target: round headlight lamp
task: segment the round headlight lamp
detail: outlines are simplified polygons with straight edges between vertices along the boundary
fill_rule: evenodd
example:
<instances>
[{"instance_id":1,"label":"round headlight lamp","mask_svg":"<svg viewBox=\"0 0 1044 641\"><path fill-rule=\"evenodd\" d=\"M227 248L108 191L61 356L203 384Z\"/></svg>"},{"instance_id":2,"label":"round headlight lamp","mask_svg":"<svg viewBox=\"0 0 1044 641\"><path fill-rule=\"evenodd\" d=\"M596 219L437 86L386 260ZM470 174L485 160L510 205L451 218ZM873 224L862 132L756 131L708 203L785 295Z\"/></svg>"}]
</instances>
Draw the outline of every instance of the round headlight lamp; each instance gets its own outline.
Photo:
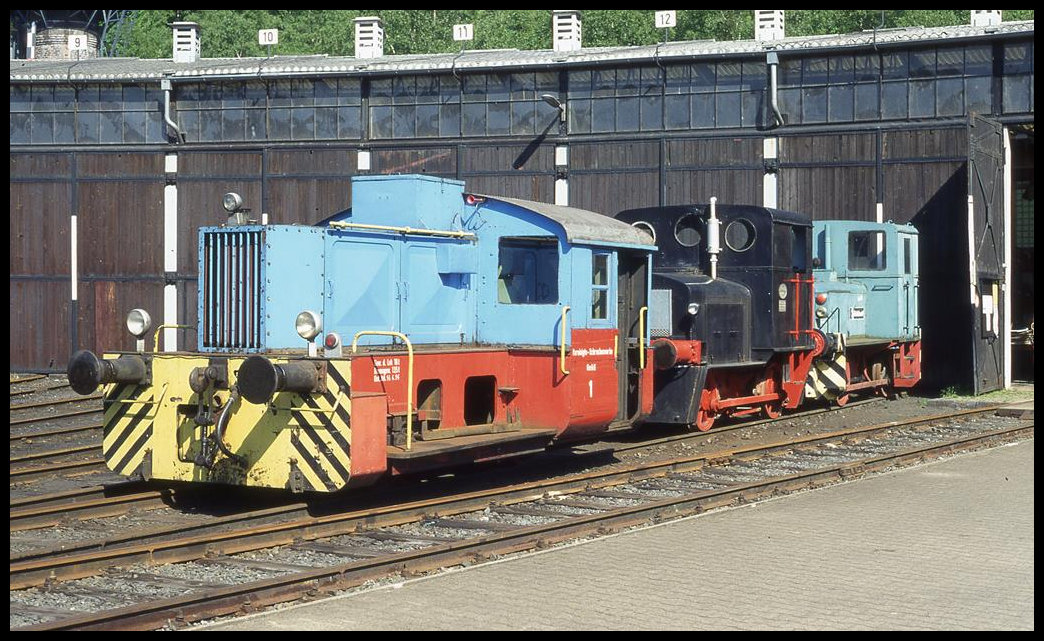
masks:
<instances>
[{"instance_id":1,"label":"round headlight lamp","mask_svg":"<svg viewBox=\"0 0 1044 641\"><path fill-rule=\"evenodd\" d=\"M827 310L823 307L817 307L815 311L816 317L822 319L827 317Z\"/></svg>"},{"instance_id":2,"label":"round headlight lamp","mask_svg":"<svg viewBox=\"0 0 1044 641\"><path fill-rule=\"evenodd\" d=\"M126 319L126 325L129 332L137 338L142 338L148 332L151 327L151 317L144 309L136 308L129 312Z\"/></svg>"},{"instance_id":3,"label":"round headlight lamp","mask_svg":"<svg viewBox=\"0 0 1044 641\"><path fill-rule=\"evenodd\" d=\"M692 302L688 305L687 310L688 314L694 316L698 314L700 307L699 303Z\"/></svg>"},{"instance_id":4,"label":"round headlight lamp","mask_svg":"<svg viewBox=\"0 0 1044 641\"><path fill-rule=\"evenodd\" d=\"M321 318L314 312L307 310L302 312L296 317L295 327L298 334L306 341L311 341L320 334L322 327Z\"/></svg>"},{"instance_id":5,"label":"round headlight lamp","mask_svg":"<svg viewBox=\"0 0 1044 641\"><path fill-rule=\"evenodd\" d=\"M243 200L241 196L234 192L225 193L222 199L222 205L225 210L230 213L234 213L240 210L243 204Z\"/></svg>"}]
</instances>

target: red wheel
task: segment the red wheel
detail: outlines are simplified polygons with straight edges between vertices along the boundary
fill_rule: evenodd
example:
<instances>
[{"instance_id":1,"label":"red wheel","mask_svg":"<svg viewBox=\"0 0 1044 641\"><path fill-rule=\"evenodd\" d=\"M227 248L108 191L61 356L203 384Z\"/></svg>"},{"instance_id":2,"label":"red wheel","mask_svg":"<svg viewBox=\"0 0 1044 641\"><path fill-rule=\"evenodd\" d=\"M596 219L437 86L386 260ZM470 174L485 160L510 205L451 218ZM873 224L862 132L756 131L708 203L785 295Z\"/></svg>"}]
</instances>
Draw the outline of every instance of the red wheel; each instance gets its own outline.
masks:
<instances>
[{"instance_id":1,"label":"red wheel","mask_svg":"<svg viewBox=\"0 0 1044 641\"><path fill-rule=\"evenodd\" d=\"M700 431L708 431L713 425L718 415L717 411L713 411L709 408L717 406L719 395L717 389L704 389L701 394L700 405L694 423L695 427Z\"/></svg>"},{"instance_id":2,"label":"red wheel","mask_svg":"<svg viewBox=\"0 0 1044 641\"><path fill-rule=\"evenodd\" d=\"M846 406L850 399L849 393L845 393L836 397L834 400L837 406L841 407Z\"/></svg>"},{"instance_id":3,"label":"red wheel","mask_svg":"<svg viewBox=\"0 0 1044 641\"><path fill-rule=\"evenodd\" d=\"M710 430L714 423L717 416L702 409L698 410L694 425L698 431L704 432Z\"/></svg>"},{"instance_id":4,"label":"red wheel","mask_svg":"<svg viewBox=\"0 0 1044 641\"><path fill-rule=\"evenodd\" d=\"M810 355L814 357L821 355L826 351L827 341L825 334L820 330L816 329L811 332L813 343L814 346Z\"/></svg>"},{"instance_id":5,"label":"red wheel","mask_svg":"<svg viewBox=\"0 0 1044 641\"><path fill-rule=\"evenodd\" d=\"M782 406L778 403L766 403L761 407L766 417L770 419L778 419L782 414Z\"/></svg>"}]
</instances>

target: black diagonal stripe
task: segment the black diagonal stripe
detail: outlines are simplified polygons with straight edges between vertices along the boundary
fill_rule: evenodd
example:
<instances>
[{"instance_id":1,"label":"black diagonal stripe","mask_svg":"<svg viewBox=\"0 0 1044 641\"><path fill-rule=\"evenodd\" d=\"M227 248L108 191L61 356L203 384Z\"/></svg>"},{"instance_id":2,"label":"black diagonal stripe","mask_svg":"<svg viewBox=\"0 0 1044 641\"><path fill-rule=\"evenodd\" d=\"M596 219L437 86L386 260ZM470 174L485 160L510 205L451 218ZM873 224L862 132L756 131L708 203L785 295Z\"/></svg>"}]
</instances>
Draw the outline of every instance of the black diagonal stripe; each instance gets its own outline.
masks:
<instances>
[{"instance_id":1,"label":"black diagonal stripe","mask_svg":"<svg viewBox=\"0 0 1044 641\"><path fill-rule=\"evenodd\" d=\"M336 408L335 411L338 416L344 423L346 427L350 427L351 423L349 414L345 408L337 402L337 397L328 392L323 395L324 399L329 402L330 406Z\"/></svg>"},{"instance_id":2,"label":"black diagonal stripe","mask_svg":"<svg viewBox=\"0 0 1044 641\"><path fill-rule=\"evenodd\" d=\"M829 363L829 367L825 377L831 389L835 389L839 390L844 388L847 384L845 366L835 361Z\"/></svg>"},{"instance_id":3,"label":"black diagonal stripe","mask_svg":"<svg viewBox=\"0 0 1044 641\"><path fill-rule=\"evenodd\" d=\"M118 473L126 475L121 471L130 461L146 444L151 437L152 433L152 426L150 425L141 436L128 451L126 454L112 469Z\"/></svg>"},{"instance_id":4,"label":"black diagonal stripe","mask_svg":"<svg viewBox=\"0 0 1044 641\"><path fill-rule=\"evenodd\" d=\"M350 396L351 391L351 387L343 377L331 363L327 369L328 373L338 383L339 389L339 393L346 398ZM336 398L331 400L331 406L337 405L337 413L346 426L350 426L350 417L347 411L344 407L336 403ZM329 399L331 395L328 393L325 397Z\"/></svg>"},{"instance_id":5,"label":"black diagonal stripe","mask_svg":"<svg viewBox=\"0 0 1044 641\"><path fill-rule=\"evenodd\" d=\"M337 369L330 363L327 368L327 372L330 377L334 378L340 388L340 392L346 396L350 395L351 390L350 386Z\"/></svg>"},{"instance_id":6,"label":"black diagonal stripe","mask_svg":"<svg viewBox=\"0 0 1044 641\"><path fill-rule=\"evenodd\" d=\"M148 414L151 408L148 404L143 404L140 410L131 418L129 423L125 426L115 441L107 448L103 452L103 456L108 457L110 452L116 452L122 444L134 430L134 429ZM115 421L111 424L116 425Z\"/></svg>"},{"instance_id":7,"label":"black diagonal stripe","mask_svg":"<svg viewBox=\"0 0 1044 641\"><path fill-rule=\"evenodd\" d=\"M299 412L292 412L292 415L302 428L302 433L306 434L311 441L317 455L321 455L337 472L346 484L350 477L349 473L332 452L327 458L322 452L322 448L329 448L321 439L312 427Z\"/></svg>"},{"instance_id":8,"label":"black diagonal stripe","mask_svg":"<svg viewBox=\"0 0 1044 641\"><path fill-rule=\"evenodd\" d=\"M299 455L301 459L326 486L328 490L332 490L337 487L331 482L327 473L319 466L317 461L312 457L310 453L306 451L298 440L292 439L291 441L293 446ZM308 483L307 477L304 482Z\"/></svg>"},{"instance_id":9,"label":"black diagonal stripe","mask_svg":"<svg viewBox=\"0 0 1044 641\"><path fill-rule=\"evenodd\" d=\"M129 385L127 384L116 384L111 391L103 400L103 409L107 411L109 407Z\"/></svg>"},{"instance_id":10,"label":"black diagonal stripe","mask_svg":"<svg viewBox=\"0 0 1044 641\"><path fill-rule=\"evenodd\" d=\"M328 430L332 438L350 459L350 445L344 437L342 433L337 428L326 416L319 414L320 418ZM312 409L319 409L318 404L311 399L306 397L305 401ZM338 416L344 420L346 425L348 424L348 418L346 414L342 416L341 411L339 411L344 409L339 407Z\"/></svg>"},{"instance_id":11,"label":"black diagonal stripe","mask_svg":"<svg viewBox=\"0 0 1044 641\"><path fill-rule=\"evenodd\" d=\"M119 402L120 406L109 421L107 421L103 432L106 436L118 423L130 409L133 403L127 402ZM146 386L137 386L135 390L126 398L122 401L132 401L137 399L147 388Z\"/></svg>"}]
</instances>

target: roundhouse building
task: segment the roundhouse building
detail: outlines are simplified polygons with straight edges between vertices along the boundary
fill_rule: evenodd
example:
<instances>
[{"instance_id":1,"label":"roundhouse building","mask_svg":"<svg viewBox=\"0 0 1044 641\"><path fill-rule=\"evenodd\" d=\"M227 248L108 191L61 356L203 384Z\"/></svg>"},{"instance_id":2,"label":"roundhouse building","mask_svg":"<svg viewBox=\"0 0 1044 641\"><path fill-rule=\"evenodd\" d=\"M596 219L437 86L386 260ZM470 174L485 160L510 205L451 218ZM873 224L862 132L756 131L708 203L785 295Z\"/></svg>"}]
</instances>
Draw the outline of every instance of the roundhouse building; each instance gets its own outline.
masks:
<instances>
[{"instance_id":1,"label":"roundhouse building","mask_svg":"<svg viewBox=\"0 0 1044 641\"><path fill-rule=\"evenodd\" d=\"M383 55L382 26L377 18L357 20L355 57L301 56L202 60L198 25L174 22L171 59L152 60L82 56L78 59L12 59L10 69L10 346L12 371L62 371L74 350L134 349L123 318L132 307L145 307L160 324L196 326L197 227L223 222L222 193L235 190L258 220L312 224L349 206L351 175L417 172L465 180L470 191L576 206L611 215L623 209L708 201L771 206L827 218L913 222L921 235L921 311L926 384L989 391L1032 374L1024 332L1033 314L1033 203L1034 23L998 21L998 12L973 12L973 24L934 28L907 28L799 38L784 36L782 11L763 12L755 40L670 42L640 47L584 48L579 12L552 14L555 49L475 51L428 55ZM160 349L195 349L195 330L169 326L160 332Z\"/></svg>"}]
</instances>

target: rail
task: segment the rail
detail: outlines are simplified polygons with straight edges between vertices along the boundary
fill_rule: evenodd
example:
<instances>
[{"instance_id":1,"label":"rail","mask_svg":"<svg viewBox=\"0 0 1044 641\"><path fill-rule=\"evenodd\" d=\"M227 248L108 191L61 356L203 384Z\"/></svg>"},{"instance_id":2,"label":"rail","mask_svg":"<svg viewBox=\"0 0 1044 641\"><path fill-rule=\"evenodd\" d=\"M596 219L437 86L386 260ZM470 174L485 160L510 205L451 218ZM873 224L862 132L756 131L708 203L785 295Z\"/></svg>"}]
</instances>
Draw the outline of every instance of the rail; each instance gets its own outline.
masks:
<instances>
[{"instance_id":1,"label":"rail","mask_svg":"<svg viewBox=\"0 0 1044 641\"><path fill-rule=\"evenodd\" d=\"M159 339L161 330L168 328L185 329L190 329L195 327L192 325L170 324L161 324L156 330L154 337L154 353L159 353Z\"/></svg>"},{"instance_id":2,"label":"rail","mask_svg":"<svg viewBox=\"0 0 1044 641\"><path fill-rule=\"evenodd\" d=\"M405 234L410 235L419 235L440 237L459 238L473 240L478 237L472 232L455 231L433 230L429 229L369 224L340 222L340 221L329 222L329 226L338 229L359 229L375 231L385 231Z\"/></svg>"},{"instance_id":3,"label":"rail","mask_svg":"<svg viewBox=\"0 0 1044 641\"><path fill-rule=\"evenodd\" d=\"M412 447L412 425L413 375L414 353L411 343L404 333L386 330L364 330L355 333L352 343L352 354L356 353L358 345L357 342L360 337L366 335L371 335L388 336L400 338L405 344L407 348L408 354L407 394L406 423L406 450L410 451Z\"/></svg>"}]
</instances>

